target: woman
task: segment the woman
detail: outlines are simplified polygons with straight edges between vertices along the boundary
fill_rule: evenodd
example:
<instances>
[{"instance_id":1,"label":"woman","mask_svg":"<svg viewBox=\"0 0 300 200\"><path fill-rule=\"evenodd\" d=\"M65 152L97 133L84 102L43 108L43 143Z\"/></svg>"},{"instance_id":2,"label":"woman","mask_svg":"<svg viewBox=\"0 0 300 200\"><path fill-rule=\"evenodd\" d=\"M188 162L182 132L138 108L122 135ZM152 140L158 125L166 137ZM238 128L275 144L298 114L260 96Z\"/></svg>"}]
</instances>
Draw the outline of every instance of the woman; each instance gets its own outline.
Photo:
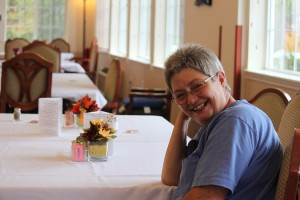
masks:
<instances>
[{"instance_id":1,"label":"woman","mask_svg":"<svg viewBox=\"0 0 300 200\"><path fill-rule=\"evenodd\" d=\"M199 45L189 44L179 49L166 60L165 65L166 69L165 74L166 82L173 96L174 101L181 110L176 120L166 153L162 173L162 180L164 184L177 186L173 199L233 199L246 200L261 199L265 200L274 199L282 156L281 144L271 121L265 113L244 100L235 100L230 93L230 88L227 83L224 70L219 60L211 50ZM202 127L192 140L193 144L186 148L186 140L185 125L191 118L198 122ZM192 145L196 148L191 149Z\"/></svg>"}]
</instances>

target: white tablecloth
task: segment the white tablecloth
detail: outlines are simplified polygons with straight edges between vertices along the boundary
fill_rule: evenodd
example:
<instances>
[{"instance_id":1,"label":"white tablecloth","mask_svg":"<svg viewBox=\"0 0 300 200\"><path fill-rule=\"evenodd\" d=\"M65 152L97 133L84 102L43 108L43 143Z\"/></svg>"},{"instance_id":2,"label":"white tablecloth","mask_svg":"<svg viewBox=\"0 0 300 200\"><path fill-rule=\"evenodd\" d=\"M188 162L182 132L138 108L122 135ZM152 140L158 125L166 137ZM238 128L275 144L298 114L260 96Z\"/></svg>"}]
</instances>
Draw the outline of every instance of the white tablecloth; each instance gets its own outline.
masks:
<instances>
[{"instance_id":1,"label":"white tablecloth","mask_svg":"<svg viewBox=\"0 0 300 200\"><path fill-rule=\"evenodd\" d=\"M69 52L61 52L60 57L61 55L61 59L62 61L65 60L69 60L74 57L74 54Z\"/></svg>"},{"instance_id":2,"label":"white tablecloth","mask_svg":"<svg viewBox=\"0 0 300 200\"><path fill-rule=\"evenodd\" d=\"M95 99L97 103L101 108L105 106L107 103L107 101L103 95L97 87L90 79L86 74L76 73L53 73L52 80L52 97L60 97L73 101L77 101L87 94L88 94L90 98Z\"/></svg>"},{"instance_id":3,"label":"white tablecloth","mask_svg":"<svg viewBox=\"0 0 300 200\"><path fill-rule=\"evenodd\" d=\"M61 63L61 72L68 72L81 73L85 73L85 71L83 67L79 64L75 62L66 60L62 60Z\"/></svg>"},{"instance_id":4,"label":"white tablecloth","mask_svg":"<svg viewBox=\"0 0 300 200\"><path fill-rule=\"evenodd\" d=\"M81 73L85 73L85 71L81 65L73 61L70 61L70 59L74 57L74 54L72 53L63 52L59 55L61 55L61 71L64 72L68 72Z\"/></svg>"},{"instance_id":5,"label":"white tablecloth","mask_svg":"<svg viewBox=\"0 0 300 200\"><path fill-rule=\"evenodd\" d=\"M71 101L75 102L77 101L87 94L88 94L90 98L95 99L99 107L102 108L107 104L107 101L101 92L97 87L90 79L86 74L78 73L53 73L52 78L52 92L51 96L54 97L58 97L70 100ZM1 79L2 75L0 72L0 92L1 90Z\"/></svg>"},{"instance_id":6,"label":"white tablecloth","mask_svg":"<svg viewBox=\"0 0 300 200\"><path fill-rule=\"evenodd\" d=\"M114 141L114 151L113 155L109 157L107 162L73 162L70 158L71 154L70 150L71 142L79 133L79 129L75 128L63 128L63 134L59 137L49 136L38 132L38 124L29 122L33 119L37 120L37 115L22 115L22 120L14 123L12 114L0 114L0 181L0 200L7 200L18 199L27 200L37 199L41 200L66 199L78 200L76 199L97 200L126 200L142 199L165 200L170 199L174 188L162 184L160 180L161 170L164 156L173 125L161 117L155 116L118 116L119 126L117 137Z\"/></svg>"}]
</instances>

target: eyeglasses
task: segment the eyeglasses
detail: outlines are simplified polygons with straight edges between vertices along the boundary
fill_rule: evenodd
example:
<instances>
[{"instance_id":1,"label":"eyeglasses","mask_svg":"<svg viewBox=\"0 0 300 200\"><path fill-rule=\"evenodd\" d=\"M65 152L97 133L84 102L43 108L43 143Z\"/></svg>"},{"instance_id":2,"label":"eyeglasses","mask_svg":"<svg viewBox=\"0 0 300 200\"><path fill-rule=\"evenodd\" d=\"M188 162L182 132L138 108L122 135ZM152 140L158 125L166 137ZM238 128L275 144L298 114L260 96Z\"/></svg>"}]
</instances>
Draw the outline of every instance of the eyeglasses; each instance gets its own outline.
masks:
<instances>
[{"instance_id":1,"label":"eyeglasses","mask_svg":"<svg viewBox=\"0 0 300 200\"><path fill-rule=\"evenodd\" d=\"M185 90L176 92L173 95L173 97L172 102L176 102L176 104L181 105L185 103L187 99L188 92L189 92L194 95L196 95L200 93L203 89L207 82L215 76L216 74L212 76L211 76L202 82L197 81L197 82L194 83Z\"/></svg>"}]
</instances>

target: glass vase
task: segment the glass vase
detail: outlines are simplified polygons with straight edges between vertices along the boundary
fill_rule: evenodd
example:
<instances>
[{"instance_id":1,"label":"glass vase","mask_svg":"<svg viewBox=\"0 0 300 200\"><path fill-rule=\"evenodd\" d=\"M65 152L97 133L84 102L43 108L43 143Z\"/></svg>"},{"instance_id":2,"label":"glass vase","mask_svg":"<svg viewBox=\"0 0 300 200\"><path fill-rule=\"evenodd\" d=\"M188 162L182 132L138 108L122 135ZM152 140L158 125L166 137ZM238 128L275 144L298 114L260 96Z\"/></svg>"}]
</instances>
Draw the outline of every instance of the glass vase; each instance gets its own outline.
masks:
<instances>
[{"instance_id":1,"label":"glass vase","mask_svg":"<svg viewBox=\"0 0 300 200\"><path fill-rule=\"evenodd\" d=\"M78 126L82 127L84 124L84 118L85 112L81 111L83 112L80 112L80 113L76 115L76 122L77 126Z\"/></svg>"},{"instance_id":2,"label":"glass vase","mask_svg":"<svg viewBox=\"0 0 300 200\"><path fill-rule=\"evenodd\" d=\"M88 141L88 160L94 162L92 161L98 162L107 161L108 155L108 142L106 141Z\"/></svg>"}]
</instances>

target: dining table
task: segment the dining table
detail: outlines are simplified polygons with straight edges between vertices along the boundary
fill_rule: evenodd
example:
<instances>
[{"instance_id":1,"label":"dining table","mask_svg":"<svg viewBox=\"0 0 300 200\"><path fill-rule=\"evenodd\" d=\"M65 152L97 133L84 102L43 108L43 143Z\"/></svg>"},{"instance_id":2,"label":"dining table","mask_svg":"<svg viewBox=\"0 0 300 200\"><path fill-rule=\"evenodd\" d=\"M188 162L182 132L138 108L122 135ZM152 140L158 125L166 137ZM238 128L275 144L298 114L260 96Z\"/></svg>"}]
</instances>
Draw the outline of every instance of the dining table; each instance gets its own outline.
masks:
<instances>
[{"instance_id":1,"label":"dining table","mask_svg":"<svg viewBox=\"0 0 300 200\"><path fill-rule=\"evenodd\" d=\"M107 101L103 94L87 75L88 74L82 73L53 73L52 76L52 80L51 97L60 98L68 100L72 102L76 102L80 99L86 95L88 95L91 99L96 100L97 103L100 108L104 107L107 103ZM1 79L2 75L0 72L0 91L1 89Z\"/></svg>"},{"instance_id":2,"label":"dining table","mask_svg":"<svg viewBox=\"0 0 300 200\"><path fill-rule=\"evenodd\" d=\"M165 185L160 181L161 173L165 152L172 132L173 126L170 122L159 116L143 115L116 115L118 123L117 137L109 143L111 149L107 161L99 162L90 162L92 161L78 162L72 161L71 156L71 143L83 130L79 127L61 127L62 130L59 136L49 135L39 131L39 114L21 114L21 121L15 121L12 114L0 114L0 191L0 200L7 200L17 199L28 200L51 200L55 199L74 200L141 200L167 200L172 198L175 187Z\"/></svg>"},{"instance_id":3,"label":"dining table","mask_svg":"<svg viewBox=\"0 0 300 200\"><path fill-rule=\"evenodd\" d=\"M82 66L80 64L73 61L65 60L61 60L61 72L64 73L84 73L86 72Z\"/></svg>"},{"instance_id":4,"label":"dining table","mask_svg":"<svg viewBox=\"0 0 300 200\"><path fill-rule=\"evenodd\" d=\"M70 102L75 102L82 98L83 96L87 95L92 99L96 100L97 104L102 108L103 107L107 104L107 101L103 94L87 75L88 74L78 73L53 73L52 78L52 89L51 96L54 97L60 97L72 101Z\"/></svg>"},{"instance_id":5,"label":"dining table","mask_svg":"<svg viewBox=\"0 0 300 200\"><path fill-rule=\"evenodd\" d=\"M78 73L85 73L85 71L83 67L78 63L74 61L70 61L72 60L70 59L74 57L74 54L69 52L61 52L60 57L61 55L61 72L65 72Z\"/></svg>"}]
</instances>

